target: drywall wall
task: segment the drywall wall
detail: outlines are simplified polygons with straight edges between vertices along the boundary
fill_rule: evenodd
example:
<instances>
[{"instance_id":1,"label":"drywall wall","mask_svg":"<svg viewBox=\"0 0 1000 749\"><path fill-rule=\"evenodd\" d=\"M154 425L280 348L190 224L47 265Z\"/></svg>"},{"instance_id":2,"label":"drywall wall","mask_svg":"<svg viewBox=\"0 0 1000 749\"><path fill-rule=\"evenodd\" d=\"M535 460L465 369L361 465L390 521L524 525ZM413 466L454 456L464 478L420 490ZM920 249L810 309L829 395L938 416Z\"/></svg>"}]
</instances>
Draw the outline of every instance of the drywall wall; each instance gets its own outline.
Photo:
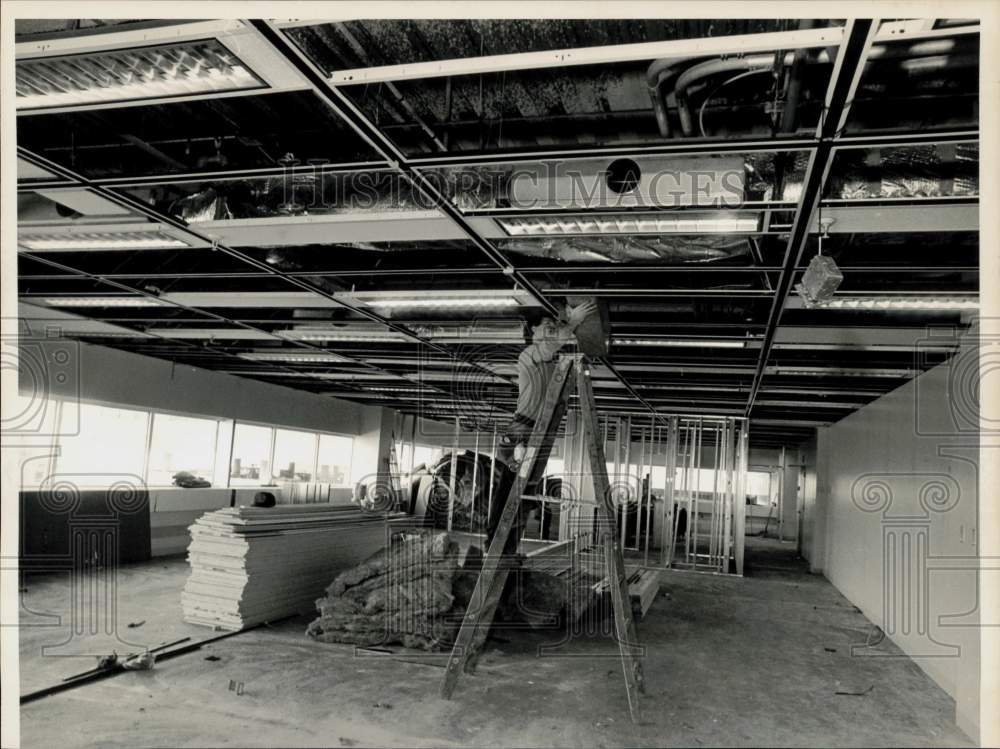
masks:
<instances>
[{"instance_id":1,"label":"drywall wall","mask_svg":"<svg viewBox=\"0 0 1000 749\"><path fill-rule=\"evenodd\" d=\"M396 413L392 410L380 407L367 407L361 419L361 428L354 441L352 460L352 475L354 483L376 479L381 486L389 486L389 453L393 446L393 437Z\"/></svg>"},{"instance_id":2,"label":"drywall wall","mask_svg":"<svg viewBox=\"0 0 1000 749\"><path fill-rule=\"evenodd\" d=\"M799 541L799 552L810 564L810 571L814 573L821 572L822 568L821 561L825 547L825 522L819 523L816 498L817 494L816 452L817 442L815 437L799 446L799 462L802 468L800 476L801 534Z\"/></svg>"},{"instance_id":3,"label":"drywall wall","mask_svg":"<svg viewBox=\"0 0 1000 749\"><path fill-rule=\"evenodd\" d=\"M817 431L817 496L812 533L824 536L811 544L811 554L828 579L927 673L956 701L956 721L971 737L977 735L979 682L976 555L978 439L975 409L963 387L968 360L959 355L871 403L836 424ZM866 657L864 647L857 656Z\"/></svg>"}]
</instances>

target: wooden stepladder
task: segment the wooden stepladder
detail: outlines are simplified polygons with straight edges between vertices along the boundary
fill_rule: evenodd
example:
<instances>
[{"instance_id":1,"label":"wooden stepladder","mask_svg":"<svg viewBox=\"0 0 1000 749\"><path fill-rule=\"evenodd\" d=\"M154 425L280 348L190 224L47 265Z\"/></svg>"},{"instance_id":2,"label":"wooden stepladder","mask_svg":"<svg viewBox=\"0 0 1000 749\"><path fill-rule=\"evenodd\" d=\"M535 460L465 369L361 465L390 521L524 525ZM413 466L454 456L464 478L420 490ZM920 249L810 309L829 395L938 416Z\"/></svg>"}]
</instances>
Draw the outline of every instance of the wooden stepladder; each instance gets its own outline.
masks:
<instances>
[{"instance_id":1,"label":"wooden stepladder","mask_svg":"<svg viewBox=\"0 0 1000 749\"><path fill-rule=\"evenodd\" d=\"M616 529L616 514L610 492L603 443L598 434L595 404L588 366L582 355L561 355L546 392L545 398L516 477L508 493L496 531L484 558L477 582L450 657L441 691L443 697L450 699L461 672L473 673L480 650L487 638L512 565L510 555L517 542L510 536L518 516L522 495L526 486L541 479L569 398L575 388L578 393L582 417L583 438L587 446L597 505L595 541L602 547L605 573L610 584L616 638L618 642L631 718L636 724L639 719L639 694L645 690L639 652L640 648L630 604L622 549Z\"/></svg>"}]
</instances>

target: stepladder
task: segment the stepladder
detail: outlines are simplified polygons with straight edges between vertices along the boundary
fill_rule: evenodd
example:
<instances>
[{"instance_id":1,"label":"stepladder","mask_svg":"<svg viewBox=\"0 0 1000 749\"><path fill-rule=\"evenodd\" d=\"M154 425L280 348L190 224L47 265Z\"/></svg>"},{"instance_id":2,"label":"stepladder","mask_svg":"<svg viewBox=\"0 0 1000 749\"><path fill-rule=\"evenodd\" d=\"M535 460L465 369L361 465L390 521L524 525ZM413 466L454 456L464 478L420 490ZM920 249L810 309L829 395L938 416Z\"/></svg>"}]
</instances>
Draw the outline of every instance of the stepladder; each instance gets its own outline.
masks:
<instances>
[{"instance_id":1,"label":"stepladder","mask_svg":"<svg viewBox=\"0 0 1000 749\"><path fill-rule=\"evenodd\" d=\"M518 540L515 533L525 487L540 482L571 395L576 391L581 415L580 422L590 466L588 479L592 480L596 505L594 542L599 547L610 594L615 636L619 650L630 716L636 724L639 720L639 695L645 690L640 647L631 607L622 547L617 533L616 513L610 488L603 442L598 435L596 408L587 359L579 354L561 356L547 386L545 396L516 475L504 497L500 517L483 559L477 582L451 652L441 690L442 697L451 698L461 673L473 673L482 648L487 638L511 571L518 565L514 556Z\"/></svg>"}]
</instances>

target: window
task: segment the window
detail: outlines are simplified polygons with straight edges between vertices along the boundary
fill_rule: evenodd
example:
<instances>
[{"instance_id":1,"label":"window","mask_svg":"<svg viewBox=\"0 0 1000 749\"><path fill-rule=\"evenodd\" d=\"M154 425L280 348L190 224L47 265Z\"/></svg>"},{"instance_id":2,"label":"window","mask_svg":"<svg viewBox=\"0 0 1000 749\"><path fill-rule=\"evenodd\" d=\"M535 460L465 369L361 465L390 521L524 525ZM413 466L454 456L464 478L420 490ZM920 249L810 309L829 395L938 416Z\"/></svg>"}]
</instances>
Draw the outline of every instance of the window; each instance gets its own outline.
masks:
<instances>
[{"instance_id":1,"label":"window","mask_svg":"<svg viewBox=\"0 0 1000 749\"><path fill-rule=\"evenodd\" d=\"M336 486L350 486L351 478L351 466L353 447L353 438L336 435L323 434L319 436L319 448L317 466L317 482L330 483Z\"/></svg>"},{"instance_id":2,"label":"window","mask_svg":"<svg viewBox=\"0 0 1000 749\"><path fill-rule=\"evenodd\" d=\"M122 476L142 477L145 463L149 414L145 412L84 404L77 409L62 409L58 444L61 452L56 460L56 475L81 486L109 486Z\"/></svg>"},{"instance_id":3,"label":"window","mask_svg":"<svg viewBox=\"0 0 1000 749\"><path fill-rule=\"evenodd\" d=\"M55 446L57 418L57 411L61 402L37 396L31 397L16 394L10 399L9 408L4 409L4 438L10 443L3 446L3 472L14 485L26 488L40 486L52 471L52 460L56 450Z\"/></svg>"},{"instance_id":4,"label":"window","mask_svg":"<svg viewBox=\"0 0 1000 749\"><path fill-rule=\"evenodd\" d=\"M275 436L274 459L272 469L272 478L277 479L307 481L313 480L317 454L317 433L278 429Z\"/></svg>"},{"instance_id":5,"label":"window","mask_svg":"<svg viewBox=\"0 0 1000 749\"><path fill-rule=\"evenodd\" d=\"M275 480L325 482L341 488L351 486L354 437L233 422L233 420L181 415L81 403L77 400L54 400L18 393L4 412L4 429L12 435L11 445L4 447L3 473L20 488L42 488L56 480L87 488L108 487L122 480L154 486L172 486L174 474L183 471L204 479L216 487L262 486ZM438 451L434 447L417 445L416 460L430 462ZM409 467L401 460L401 469Z\"/></svg>"},{"instance_id":6,"label":"window","mask_svg":"<svg viewBox=\"0 0 1000 749\"><path fill-rule=\"evenodd\" d=\"M414 449L413 465L417 466L422 464L431 466L441 451L433 446L421 445L417 444Z\"/></svg>"},{"instance_id":7,"label":"window","mask_svg":"<svg viewBox=\"0 0 1000 749\"><path fill-rule=\"evenodd\" d=\"M272 428L245 424L236 424L233 440L233 447L230 471L230 486L253 486L265 483L270 479L271 455L273 432Z\"/></svg>"},{"instance_id":8,"label":"window","mask_svg":"<svg viewBox=\"0 0 1000 749\"><path fill-rule=\"evenodd\" d=\"M770 501L771 475L769 472L757 471L747 471L746 491L747 499L750 503L758 505L768 505Z\"/></svg>"},{"instance_id":9,"label":"window","mask_svg":"<svg viewBox=\"0 0 1000 749\"><path fill-rule=\"evenodd\" d=\"M411 466L415 468L423 464L429 467L434 463L435 459L440 452L439 448L427 445L396 442L395 445L397 457L399 462L401 471L405 471L410 470ZM412 449L412 462L411 459L411 447Z\"/></svg>"},{"instance_id":10,"label":"window","mask_svg":"<svg viewBox=\"0 0 1000 749\"><path fill-rule=\"evenodd\" d=\"M147 483L152 486L168 486L172 484L175 473L184 471L211 482L214 478L217 438L219 423L215 420L156 413L153 417Z\"/></svg>"}]
</instances>

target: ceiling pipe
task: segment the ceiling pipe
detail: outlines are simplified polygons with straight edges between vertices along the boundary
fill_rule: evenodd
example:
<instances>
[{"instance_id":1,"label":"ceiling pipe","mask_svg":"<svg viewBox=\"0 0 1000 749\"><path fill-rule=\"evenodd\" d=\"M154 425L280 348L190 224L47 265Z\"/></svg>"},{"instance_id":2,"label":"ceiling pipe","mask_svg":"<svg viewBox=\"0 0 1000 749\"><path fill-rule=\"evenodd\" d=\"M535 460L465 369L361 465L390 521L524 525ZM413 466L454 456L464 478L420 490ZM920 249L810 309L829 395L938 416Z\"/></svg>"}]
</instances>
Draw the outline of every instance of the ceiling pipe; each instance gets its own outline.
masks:
<instances>
[{"instance_id":1,"label":"ceiling pipe","mask_svg":"<svg viewBox=\"0 0 1000 749\"><path fill-rule=\"evenodd\" d=\"M668 116L666 101L663 91L664 86L679 73L681 68L694 62L697 58L667 58L653 61L647 70L646 79L648 90L661 135L665 138L671 138L671 128Z\"/></svg>"},{"instance_id":2,"label":"ceiling pipe","mask_svg":"<svg viewBox=\"0 0 1000 749\"><path fill-rule=\"evenodd\" d=\"M728 72L744 72L770 70L774 64L774 59L772 55L756 55L748 57L727 59L714 59L693 66L684 71L676 80L674 91L676 99L677 109L683 135L689 137L693 135L693 124L687 94L687 90L691 85L700 80L716 74ZM785 64L789 64L794 55L790 54L785 59Z\"/></svg>"},{"instance_id":3,"label":"ceiling pipe","mask_svg":"<svg viewBox=\"0 0 1000 749\"><path fill-rule=\"evenodd\" d=\"M678 76L674 88L674 94L682 131L685 136L693 136L693 122L688 101L687 91L695 83L706 77L725 72L755 72L776 68L774 54L760 54L747 57L723 58L716 58L691 66ZM809 63L829 63L832 59L830 49L821 50L813 56L808 49L785 53L778 63L784 66L793 66L798 56Z\"/></svg>"},{"instance_id":4,"label":"ceiling pipe","mask_svg":"<svg viewBox=\"0 0 1000 749\"><path fill-rule=\"evenodd\" d=\"M303 266L295 260L288 257L285 252L278 249L272 249L267 254L264 262L282 272L301 271ZM344 285L333 283L322 276L314 275L303 276L308 281L320 288L327 293L332 295L344 291Z\"/></svg>"},{"instance_id":5,"label":"ceiling pipe","mask_svg":"<svg viewBox=\"0 0 1000 749\"><path fill-rule=\"evenodd\" d=\"M798 107L801 96L803 72L811 53L811 49L799 49L794 52L793 60L789 71L787 89L785 99L785 105L782 115L779 132L784 133L794 132L797 126L798 118ZM815 26L815 19L802 19L799 25L800 30L806 30Z\"/></svg>"},{"instance_id":6,"label":"ceiling pipe","mask_svg":"<svg viewBox=\"0 0 1000 749\"><path fill-rule=\"evenodd\" d=\"M798 112L802 89L802 79L805 66L811 55L811 49L800 49L795 51L787 79L787 86L784 105L778 130L781 134L794 132L798 125ZM782 151L778 155L775 162L775 181L772 195L775 199L779 199L784 195L785 185L785 174L794 157L786 151ZM800 21L800 30L812 28L816 23L815 19L804 19Z\"/></svg>"}]
</instances>

